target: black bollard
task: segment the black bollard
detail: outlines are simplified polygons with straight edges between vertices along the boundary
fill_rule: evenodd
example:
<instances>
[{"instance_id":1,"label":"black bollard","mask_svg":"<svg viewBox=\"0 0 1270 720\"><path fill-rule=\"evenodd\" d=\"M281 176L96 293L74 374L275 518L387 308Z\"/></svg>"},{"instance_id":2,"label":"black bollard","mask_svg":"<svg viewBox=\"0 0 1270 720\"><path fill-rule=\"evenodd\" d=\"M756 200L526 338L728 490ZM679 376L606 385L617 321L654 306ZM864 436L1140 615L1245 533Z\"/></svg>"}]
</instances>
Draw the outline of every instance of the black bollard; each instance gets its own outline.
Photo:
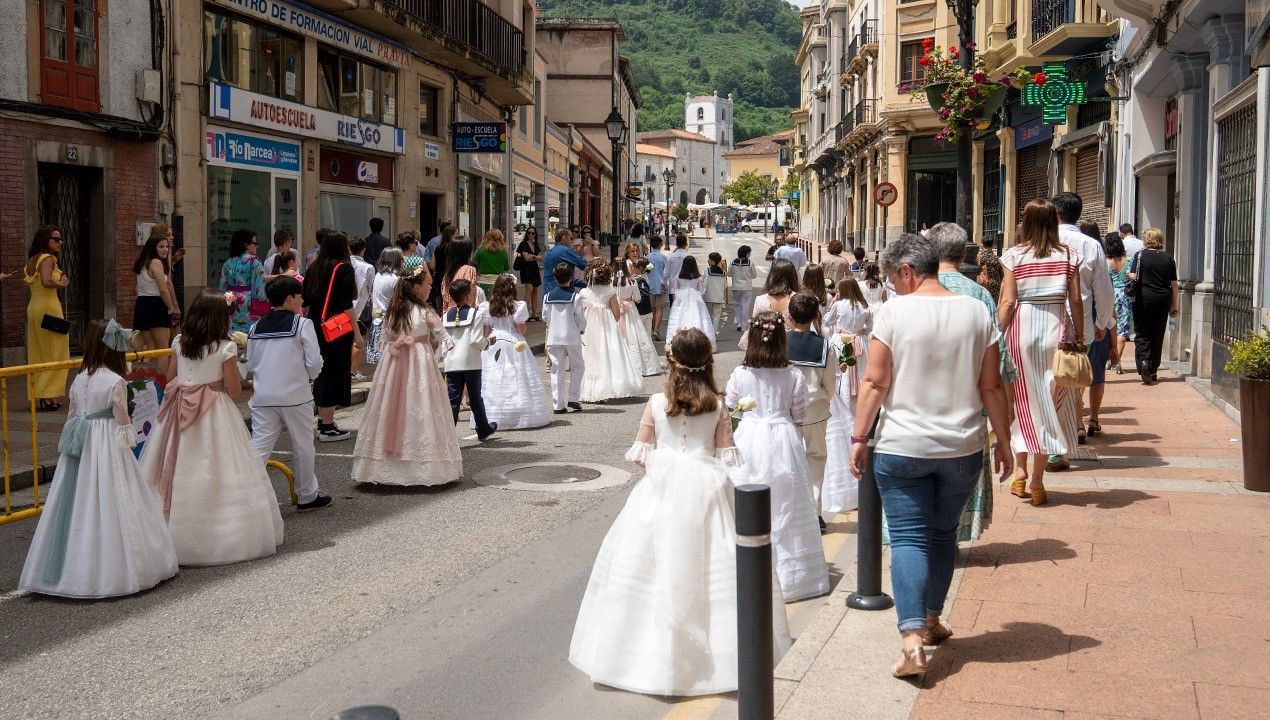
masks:
<instances>
[{"instance_id":1,"label":"black bollard","mask_svg":"<svg viewBox=\"0 0 1270 720\"><path fill-rule=\"evenodd\" d=\"M774 713L774 697L773 598L770 499L771 491L768 486L751 484L736 487L737 577L738 670L738 720L772 720Z\"/></svg>"},{"instance_id":2,"label":"black bollard","mask_svg":"<svg viewBox=\"0 0 1270 720\"><path fill-rule=\"evenodd\" d=\"M362 706L346 709L333 716L330 720L400 720L400 716L396 710L390 707L379 705Z\"/></svg>"},{"instance_id":3,"label":"black bollard","mask_svg":"<svg viewBox=\"0 0 1270 720\"><path fill-rule=\"evenodd\" d=\"M875 454L871 447L858 488L857 539L857 590L848 596L847 606L853 609L866 610L885 610L893 607L893 599L881 590L881 553L882 507L873 467ZM872 431L869 442L872 447Z\"/></svg>"}]
</instances>

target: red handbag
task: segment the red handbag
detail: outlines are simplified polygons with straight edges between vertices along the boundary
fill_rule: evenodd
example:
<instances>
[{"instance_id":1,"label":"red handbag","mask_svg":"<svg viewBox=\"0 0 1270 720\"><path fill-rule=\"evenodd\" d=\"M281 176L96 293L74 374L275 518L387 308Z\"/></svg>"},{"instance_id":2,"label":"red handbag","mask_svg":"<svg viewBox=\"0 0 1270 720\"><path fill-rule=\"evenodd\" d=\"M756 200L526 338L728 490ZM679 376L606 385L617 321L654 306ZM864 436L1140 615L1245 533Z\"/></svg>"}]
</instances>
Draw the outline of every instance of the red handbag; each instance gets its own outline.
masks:
<instances>
[{"instance_id":1,"label":"red handbag","mask_svg":"<svg viewBox=\"0 0 1270 720\"><path fill-rule=\"evenodd\" d=\"M329 343L338 340L353 331L353 322L347 312L340 312L335 316L322 321L320 325L324 340ZM329 304L334 282L339 268L345 263L340 262L332 270L328 289L321 314L321 317L325 318Z\"/></svg>"}]
</instances>

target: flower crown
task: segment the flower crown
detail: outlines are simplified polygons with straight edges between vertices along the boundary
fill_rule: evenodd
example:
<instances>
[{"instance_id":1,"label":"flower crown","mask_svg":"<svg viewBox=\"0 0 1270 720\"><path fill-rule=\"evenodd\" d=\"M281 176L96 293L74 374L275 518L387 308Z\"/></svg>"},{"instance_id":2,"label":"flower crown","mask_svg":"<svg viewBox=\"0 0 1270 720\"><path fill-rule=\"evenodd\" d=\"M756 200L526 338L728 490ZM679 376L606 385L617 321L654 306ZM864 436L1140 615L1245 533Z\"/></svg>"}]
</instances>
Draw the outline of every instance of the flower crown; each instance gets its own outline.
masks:
<instances>
[{"instance_id":1,"label":"flower crown","mask_svg":"<svg viewBox=\"0 0 1270 720\"><path fill-rule=\"evenodd\" d=\"M674 366L687 373L694 373L706 371L709 363L694 367L685 365L674 357L671 347L668 342L666 349L666 356L669 363ZM676 335L679 334L677 330Z\"/></svg>"},{"instance_id":2,"label":"flower crown","mask_svg":"<svg viewBox=\"0 0 1270 720\"><path fill-rule=\"evenodd\" d=\"M417 267L401 271L398 276L404 280L413 280L422 277L426 272L426 265L419 265Z\"/></svg>"},{"instance_id":3,"label":"flower crown","mask_svg":"<svg viewBox=\"0 0 1270 720\"><path fill-rule=\"evenodd\" d=\"M782 315L776 314L774 319L764 319L754 318L750 320L749 325L750 329L760 328L762 330L761 339L764 343L772 341L772 333L779 327L784 328L784 319Z\"/></svg>"}]
</instances>

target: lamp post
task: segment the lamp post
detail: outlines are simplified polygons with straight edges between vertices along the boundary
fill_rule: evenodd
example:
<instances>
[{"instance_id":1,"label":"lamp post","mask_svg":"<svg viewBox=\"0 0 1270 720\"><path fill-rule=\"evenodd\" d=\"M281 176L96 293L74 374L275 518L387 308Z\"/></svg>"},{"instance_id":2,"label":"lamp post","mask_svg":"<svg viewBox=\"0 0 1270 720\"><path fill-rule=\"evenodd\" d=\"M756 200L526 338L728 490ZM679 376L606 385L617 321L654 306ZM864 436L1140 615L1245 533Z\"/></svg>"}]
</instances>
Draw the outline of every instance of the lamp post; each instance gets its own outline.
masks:
<instances>
[{"instance_id":1,"label":"lamp post","mask_svg":"<svg viewBox=\"0 0 1270 720\"><path fill-rule=\"evenodd\" d=\"M663 171L662 176L666 184L665 207L665 219L663 232L665 236L667 246L670 240L671 200L671 196L672 188L678 178L675 172L672 168L667 168Z\"/></svg>"},{"instance_id":2,"label":"lamp post","mask_svg":"<svg viewBox=\"0 0 1270 720\"><path fill-rule=\"evenodd\" d=\"M971 132L962 132L957 144L957 162L958 168L956 190L957 195L956 221L967 233L967 252L961 268L962 273L974 279L979 269L974 263L978 254L973 235L973 205L972 168L973 138ZM958 30L958 43L960 47L960 66L968 72L973 66L975 54L974 31L974 16L978 0L945 0L953 14Z\"/></svg>"},{"instance_id":3,"label":"lamp post","mask_svg":"<svg viewBox=\"0 0 1270 720\"><path fill-rule=\"evenodd\" d=\"M609 115L605 121L606 133L612 144L612 154L613 188L611 210L612 208L612 235L610 239L610 245L611 259L616 259L618 252L618 245L621 232L621 225L619 217L619 187L621 183L621 151L625 142L627 131L627 125L616 104L614 104Z\"/></svg>"}]
</instances>

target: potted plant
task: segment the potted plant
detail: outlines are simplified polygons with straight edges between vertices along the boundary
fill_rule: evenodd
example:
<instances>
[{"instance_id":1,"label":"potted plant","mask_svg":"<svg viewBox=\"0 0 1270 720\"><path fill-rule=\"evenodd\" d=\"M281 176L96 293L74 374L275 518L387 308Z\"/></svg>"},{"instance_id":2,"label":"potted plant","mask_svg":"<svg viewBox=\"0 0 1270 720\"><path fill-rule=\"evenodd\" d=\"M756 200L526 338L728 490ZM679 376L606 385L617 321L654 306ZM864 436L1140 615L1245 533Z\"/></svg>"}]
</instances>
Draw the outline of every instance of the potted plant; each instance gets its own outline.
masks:
<instances>
[{"instance_id":1,"label":"potted plant","mask_svg":"<svg viewBox=\"0 0 1270 720\"><path fill-rule=\"evenodd\" d=\"M916 99L926 101L939 115L943 127L936 136L939 141L954 142L959 140L964 132L971 129L986 129L991 117L1004 102L1008 84L990 82L981 58L977 56L969 68L962 67L960 49L953 44L945 51L928 38L923 41L923 55L919 61L925 70L923 83L900 85L900 92L906 92ZM966 47L972 50L975 46L970 42Z\"/></svg>"},{"instance_id":2,"label":"potted plant","mask_svg":"<svg viewBox=\"0 0 1270 720\"><path fill-rule=\"evenodd\" d=\"M1224 370L1240 377L1240 408L1244 487L1249 490L1270 493L1270 329L1264 328L1260 333L1250 332L1245 339L1235 342L1231 347L1231 357Z\"/></svg>"}]
</instances>

